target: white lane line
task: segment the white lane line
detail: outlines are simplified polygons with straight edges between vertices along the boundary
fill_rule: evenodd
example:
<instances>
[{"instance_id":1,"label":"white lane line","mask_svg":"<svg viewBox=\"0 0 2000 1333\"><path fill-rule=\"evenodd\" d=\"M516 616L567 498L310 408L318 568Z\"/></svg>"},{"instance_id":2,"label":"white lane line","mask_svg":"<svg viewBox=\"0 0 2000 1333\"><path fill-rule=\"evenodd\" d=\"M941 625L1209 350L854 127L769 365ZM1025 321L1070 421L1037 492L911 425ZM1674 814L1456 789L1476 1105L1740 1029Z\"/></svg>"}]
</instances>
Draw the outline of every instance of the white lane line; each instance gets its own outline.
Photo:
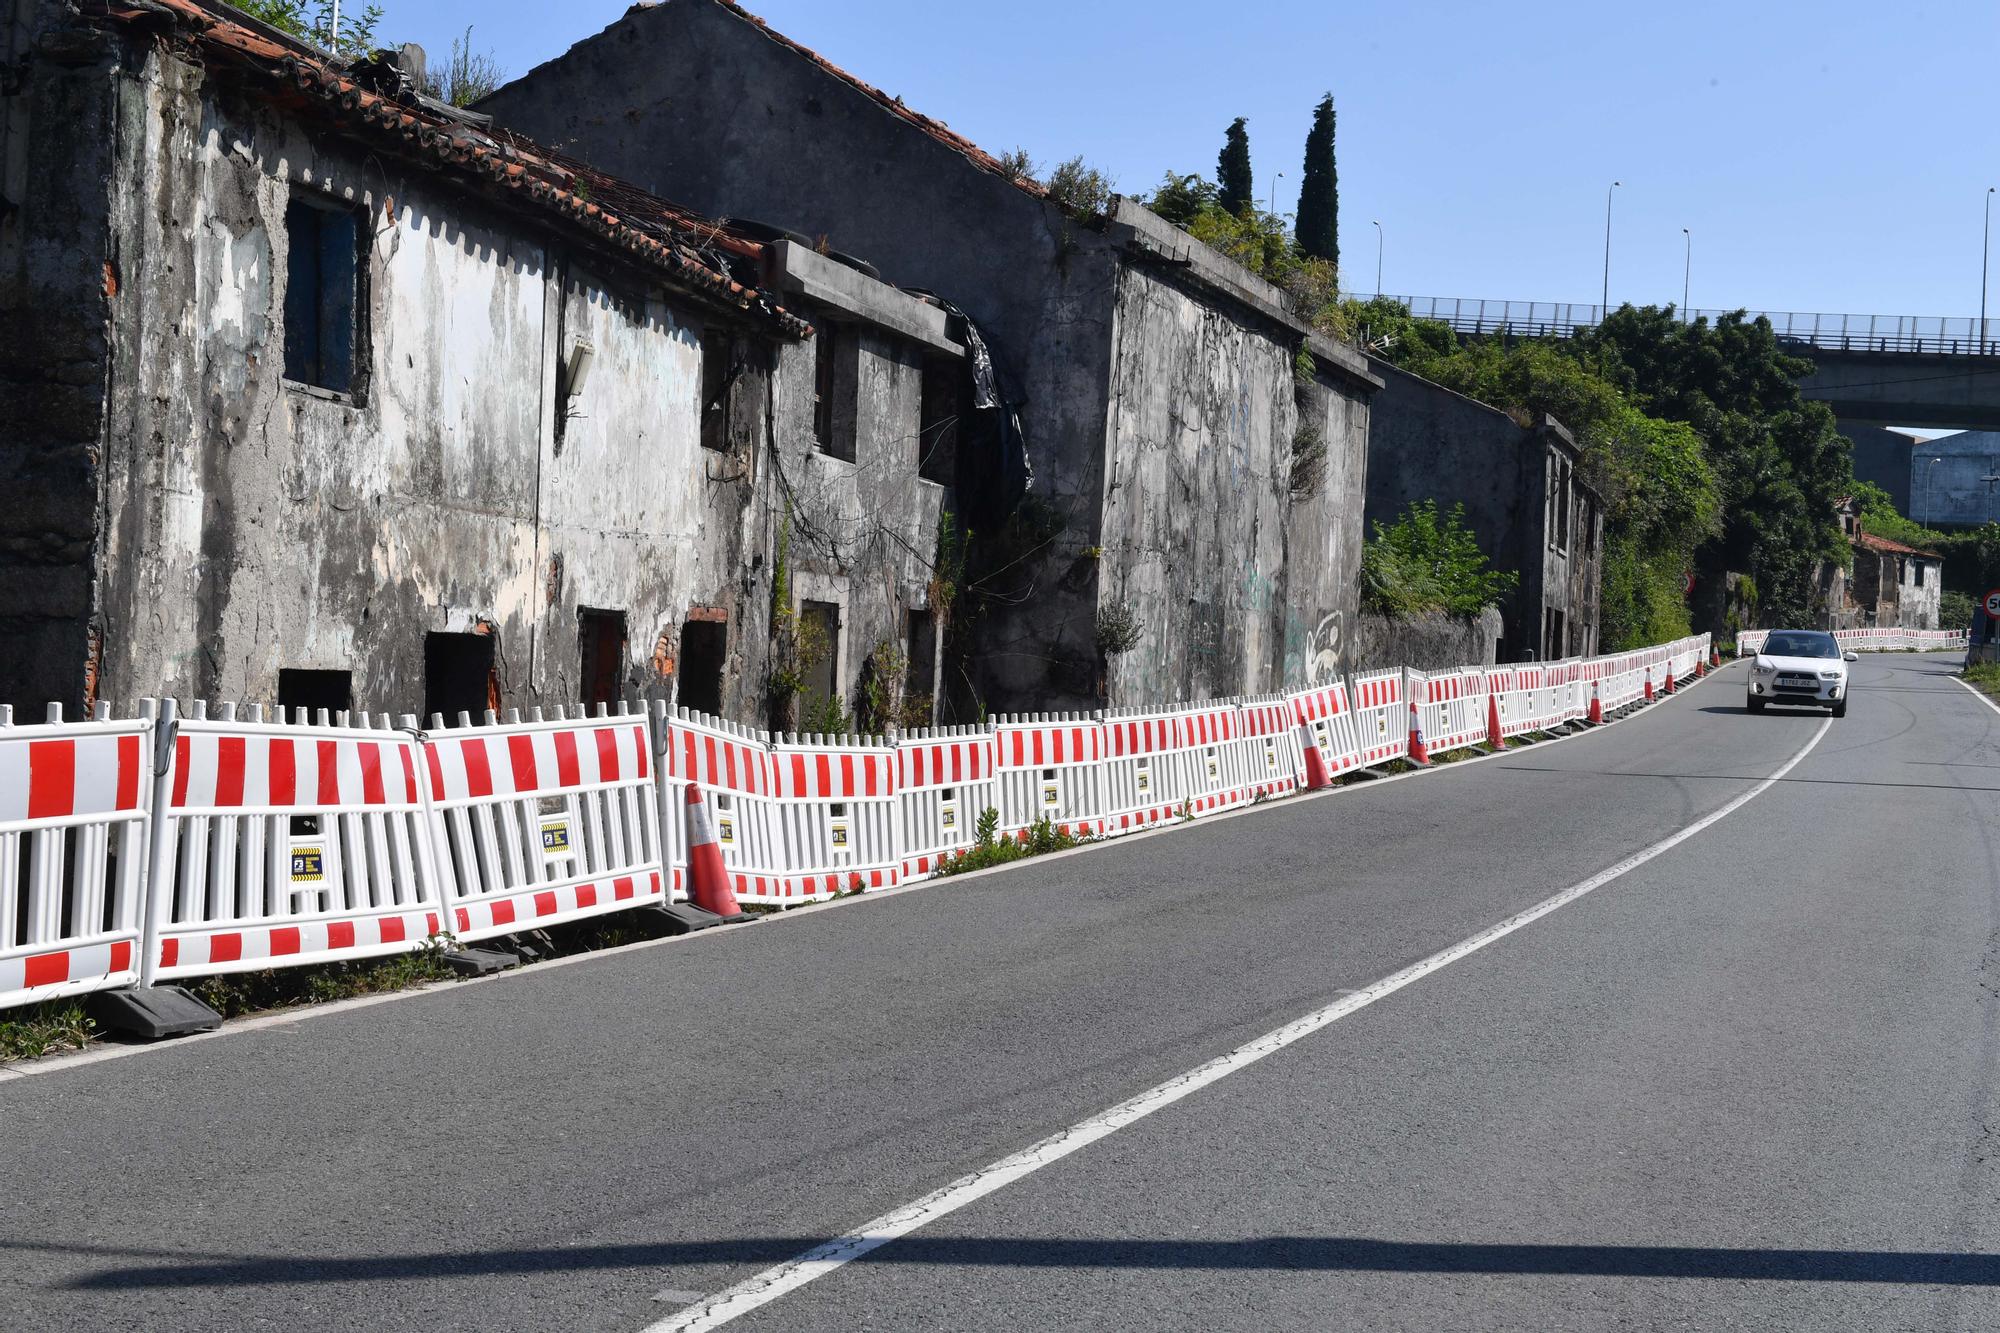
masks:
<instances>
[{"instance_id":1,"label":"white lane line","mask_svg":"<svg viewBox=\"0 0 2000 1333\"><path fill-rule=\"evenodd\" d=\"M1996 704L1994 700L1983 691L1957 676L1946 677L1965 689L1981 702L1996 712L2000 714L2000 704Z\"/></svg>"},{"instance_id":2,"label":"white lane line","mask_svg":"<svg viewBox=\"0 0 2000 1333\"><path fill-rule=\"evenodd\" d=\"M737 1283L697 1305L648 1325L643 1333L691 1333L718 1328L789 1293L890 1242L982 1198L1140 1120L1485 947L1630 872L1729 816L1780 781L1816 747L1832 724L1828 716L1804 747L1767 778L1706 816L1599 873L1422 960L1208 1062L798 1256Z\"/></svg>"}]
</instances>

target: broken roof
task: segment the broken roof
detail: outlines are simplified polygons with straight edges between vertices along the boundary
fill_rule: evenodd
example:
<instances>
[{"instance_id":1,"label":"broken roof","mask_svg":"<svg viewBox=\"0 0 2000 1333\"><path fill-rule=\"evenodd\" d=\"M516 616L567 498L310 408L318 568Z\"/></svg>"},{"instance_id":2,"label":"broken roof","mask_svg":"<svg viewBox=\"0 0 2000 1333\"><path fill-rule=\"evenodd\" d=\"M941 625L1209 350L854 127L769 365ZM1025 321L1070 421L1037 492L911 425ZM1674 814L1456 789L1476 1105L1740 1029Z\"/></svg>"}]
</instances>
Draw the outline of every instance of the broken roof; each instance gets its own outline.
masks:
<instances>
[{"instance_id":1,"label":"broken roof","mask_svg":"<svg viewBox=\"0 0 2000 1333\"><path fill-rule=\"evenodd\" d=\"M345 65L324 52L210 0L84 0L83 13L128 30L154 34L191 51L208 68L247 75L264 84L263 94L275 103L322 116L355 136L388 143L403 154L635 258L702 296L776 324L793 336L810 336L811 325L787 311L768 293L731 276L729 255L762 262L763 243L504 129L477 126L473 120L388 79L370 78L371 64Z\"/></svg>"},{"instance_id":2,"label":"broken roof","mask_svg":"<svg viewBox=\"0 0 2000 1333\"><path fill-rule=\"evenodd\" d=\"M1914 556L1940 561L1944 558L1938 553L1924 550L1858 530L1852 539L1854 544L1878 553Z\"/></svg>"}]
</instances>

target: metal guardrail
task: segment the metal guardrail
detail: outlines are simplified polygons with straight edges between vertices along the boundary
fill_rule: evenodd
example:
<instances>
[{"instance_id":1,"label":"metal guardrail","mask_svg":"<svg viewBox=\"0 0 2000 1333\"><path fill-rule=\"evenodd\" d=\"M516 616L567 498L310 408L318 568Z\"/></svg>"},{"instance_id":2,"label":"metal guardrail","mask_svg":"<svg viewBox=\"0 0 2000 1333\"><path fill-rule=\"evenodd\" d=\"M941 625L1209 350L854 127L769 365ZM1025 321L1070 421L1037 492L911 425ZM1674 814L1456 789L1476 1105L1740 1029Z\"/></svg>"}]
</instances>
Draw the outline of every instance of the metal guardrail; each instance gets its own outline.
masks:
<instances>
[{"instance_id":1,"label":"metal guardrail","mask_svg":"<svg viewBox=\"0 0 2000 1333\"><path fill-rule=\"evenodd\" d=\"M1979 319L1970 317L1854 315L1850 314L1746 311L1748 319L1767 318L1781 342L1824 350L1978 356L2000 356L2000 318ZM1569 337L1602 321L1605 309L1600 305L1461 298L1425 298L1389 295L1382 297L1406 306L1415 317L1439 321L1464 334L1508 334L1526 337ZM1686 313L1686 318L1705 317L1712 323L1732 311L1698 309ZM1366 294L1351 294L1349 300L1376 299Z\"/></svg>"}]
</instances>

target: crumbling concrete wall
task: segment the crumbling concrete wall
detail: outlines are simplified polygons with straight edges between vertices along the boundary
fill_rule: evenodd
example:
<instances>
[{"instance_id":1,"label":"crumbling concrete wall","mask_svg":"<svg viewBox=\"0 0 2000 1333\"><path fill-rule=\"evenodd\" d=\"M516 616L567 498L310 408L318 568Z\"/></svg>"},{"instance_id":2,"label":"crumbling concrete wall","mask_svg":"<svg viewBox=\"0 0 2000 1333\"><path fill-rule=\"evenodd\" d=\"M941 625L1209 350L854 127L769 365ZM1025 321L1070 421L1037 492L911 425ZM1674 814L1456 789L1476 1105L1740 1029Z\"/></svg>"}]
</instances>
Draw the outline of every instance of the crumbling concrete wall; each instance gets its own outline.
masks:
<instances>
[{"instance_id":1,"label":"crumbling concrete wall","mask_svg":"<svg viewBox=\"0 0 2000 1333\"><path fill-rule=\"evenodd\" d=\"M112 387L97 598L106 698L155 694L273 700L281 667L351 670L357 707L414 711L423 699L425 634L482 630L496 637L500 694L509 705L578 699L578 607L623 610L628 626L627 694L667 694L679 627L690 606L726 607L732 622L729 711L758 695L767 633L748 557L769 544L754 462L768 431L767 373L755 369L738 384L730 454L699 448L700 317L641 274L613 269L436 181L435 174L307 132L263 106L211 88L199 68L156 54L117 83L116 165L111 228L125 277L112 304ZM287 382L282 374L287 202L297 190L354 207L368 218L366 376L348 397ZM556 403L556 362L579 339L594 345L594 366L580 396Z\"/></svg>"},{"instance_id":2,"label":"crumbling concrete wall","mask_svg":"<svg viewBox=\"0 0 2000 1333\"><path fill-rule=\"evenodd\" d=\"M972 167L959 149L924 134L865 93L783 44L741 11L709 0L673 0L628 12L611 26L481 103L498 121L705 212L777 225L871 261L889 282L939 292L966 310L988 339L1010 397L1021 406L1035 483L1028 511L1003 529L977 513L983 496L967 494L960 516L978 535L982 551L967 604L979 645L961 703L995 709L1083 707L1096 704L1096 565L1082 554L1097 546L1116 253L1103 235L998 175Z\"/></svg>"},{"instance_id":3,"label":"crumbling concrete wall","mask_svg":"<svg viewBox=\"0 0 2000 1333\"><path fill-rule=\"evenodd\" d=\"M1499 611L1490 607L1476 616L1460 617L1439 615L1403 618L1363 612L1355 621L1349 639L1351 649L1347 657L1347 670L1357 672L1406 666L1422 671L1446 670L1461 666L1489 666L1496 663L1496 649L1504 627Z\"/></svg>"},{"instance_id":4,"label":"crumbling concrete wall","mask_svg":"<svg viewBox=\"0 0 2000 1333\"><path fill-rule=\"evenodd\" d=\"M0 699L38 720L46 702L63 703L73 716L93 695L92 582L96 565L104 402L108 376L107 311L122 283L121 260L112 247L109 213L114 140L113 49L100 35L66 27L62 6L46 0L0 0L0 329L0 486L7 498L0 515Z\"/></svg>"},{"instance_id":5,"label":"crumbling concrete wall","mask_svg":"<svg viewBox=\"0 0 2000 1333\"><path fill-rule=\"evenodd\" d=\"M1318 375L1301 385L1291 342L1146 267L1132 264L1122 273L1117 300L1101 554L1099 625L1133 625L1137 641L1108 657L1106 701L1113 705L1158 703L1302 687L1339 640L1338 625L1354 614L1359 531L1351 516L1359 509L1367 436L1366 400ZM1309 438L1325 443L1326 456L1310 486L1294 487L1294 451Z\"/></svg>"}]
</instances>

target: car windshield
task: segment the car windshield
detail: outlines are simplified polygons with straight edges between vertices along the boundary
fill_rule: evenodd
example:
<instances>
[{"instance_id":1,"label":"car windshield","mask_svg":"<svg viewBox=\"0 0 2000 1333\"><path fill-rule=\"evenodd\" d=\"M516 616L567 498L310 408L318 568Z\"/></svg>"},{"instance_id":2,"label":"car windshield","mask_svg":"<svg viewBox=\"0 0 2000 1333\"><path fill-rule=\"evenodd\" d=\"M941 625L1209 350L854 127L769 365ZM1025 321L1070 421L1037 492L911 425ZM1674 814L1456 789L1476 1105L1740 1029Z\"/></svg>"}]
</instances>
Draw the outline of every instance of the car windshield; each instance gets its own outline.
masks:
<instances>
[{"instance_id":1,"label":"car windshield","mask_svg":"<svg viewBox=\"0 0 2000 1333\"><path fill-rule=\"evenodd\" d=\"M1768 638L1764 648L1765 655L1804 658L1836 658L1840 655L1837 643L1830 634L1819 632L1772 633Z\"/></svg>"}]
</instances>

